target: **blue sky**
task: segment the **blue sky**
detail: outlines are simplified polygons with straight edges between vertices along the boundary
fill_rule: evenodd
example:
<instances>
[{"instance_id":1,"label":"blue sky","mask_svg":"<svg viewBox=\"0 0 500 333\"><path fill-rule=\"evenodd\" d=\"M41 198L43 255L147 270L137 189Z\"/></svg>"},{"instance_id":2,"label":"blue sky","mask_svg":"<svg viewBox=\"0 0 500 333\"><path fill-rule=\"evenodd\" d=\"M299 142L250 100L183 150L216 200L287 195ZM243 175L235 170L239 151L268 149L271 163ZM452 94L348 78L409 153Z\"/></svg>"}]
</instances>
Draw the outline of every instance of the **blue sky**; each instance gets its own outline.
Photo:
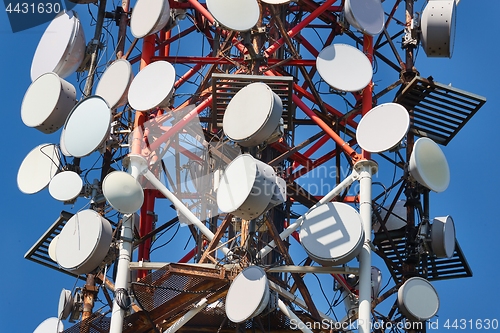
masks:
<instances>
[{"instance_id":1,"label":"blue sky","mask_svg":"<svg viewBox=\"0 0 500 333\"><path fill-rule=\"evenodd\" d=\"M442 325L446 319L455 320L500 319L500 288L497 281L500 274L498 254L500 250L496 193L500 185L497 173L500 160L497 154L500 143L498 106L500 102L497 79L500 73L497 64L499 47L496 40L494 27L500 7L498 0L462 0L458 6L457 29L453 59L428 59L421 49L416 64L423 78L432 75L436 81L488 98L487 103L443 150L447 157L451 172L451 184L444 193L431 193L431 216L453 215L457 238L474 274L471 278L434 282L442 304L438 316L440 331L446 331ZM3 255L3 268L0 277L0 323L2 332L32 332L44 318L56 316L59 294L62 288L71 289L76 282L73 278L26 260L22 257L55 220L62 209L76 212L87 203L80 199L74 207L66 206L52 199L46 190L34 195L24 195L18 190L16 182L17 170L25 155L38 144L58 141L59 133L48 136L23 124L20 117L20 107L24 95L31 82L29 73L33 54L47 24L13 34L8 24L6 13L2 11L0 15L0 61L2 68L0 79L0 99L6 124L2 133L3 153L0 176L4 188L1 201L3 233L0 250ZM82 18L88 42L94 31L88 26L89 19L86 6L80 5L75 8ZM73 74L68 80L75 83L77 75ZM180 251L174 255L180 259L184 252ZM183 248L187 237L178 242ZM424 1L417 1L416 8L422 6ZM320 293L312 287L317 298ZM112 52L108 50L105 57L111 56ZM386 274L382 283L388 282Z\"/></svg>"}]
</instances>

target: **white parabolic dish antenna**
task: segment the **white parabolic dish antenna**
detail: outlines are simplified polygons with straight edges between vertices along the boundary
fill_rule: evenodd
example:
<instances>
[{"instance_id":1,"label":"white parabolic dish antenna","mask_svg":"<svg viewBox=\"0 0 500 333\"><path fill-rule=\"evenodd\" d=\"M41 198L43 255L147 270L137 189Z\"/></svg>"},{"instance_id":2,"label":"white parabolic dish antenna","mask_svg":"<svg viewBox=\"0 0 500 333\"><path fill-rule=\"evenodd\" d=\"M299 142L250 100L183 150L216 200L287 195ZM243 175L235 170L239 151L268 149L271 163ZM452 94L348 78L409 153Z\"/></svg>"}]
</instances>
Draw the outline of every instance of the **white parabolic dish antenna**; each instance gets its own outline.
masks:
<instances>
[{"instance_id":1,"label":"white parabolic dish antenna","mask_svg":"<svg viewBox=\"0 0 500 333\"><path fill-rule=\"evenodd\" d=\"M356 133L356 138L358 143L361 148L369 152L378 153L386 151L398 145L407 133L409 129L410 121L409 113L402 105L395 103L387 103L376 106L363 116L359 122Z\"/></svg>"},{"instance_id":2,"label":"white parabolic dish antenna","mask_svg":"<svg viewBox=\"0 0 500 333\"><path fill-rule=\"evenodd\" d=\"M352 92L359 91L365 88L371 81L373 74L372 66L370 61L363 52L352 46L345 44L333 44L323 49L319 54L316 61L316 66L319 74L324 81L333 88L338 90Z\"/></svg>"},{"instance_id":3,"label":"white parabolic dish antenna","mask_svg":"<svg viewBox=\"0 0 500 333\"><path fill-rule=\"evenodd\" d=\"M175 81L175 69L172 64L166 61L156 61L146 66L136 75L131 84L128 93L128 100L132 108L138 111L145 111L153 109L157 107L163 108L168 106L172 94ZM161 81L161 85L157 83Z\"/></svg>"},{"instance_id":4,"label":"white parabolic dish antenna","mask_svg":"<svg viewBox=\"0 0 500 333\"><path fill-rule=\"evenodd\" d=\"M76 91L73 85L61 78L55 73L50 72L41 75L32 83L26 92L22 102L21 111L21 116L22 120L26 126L35 128L46 134L53 133L63 126L69 113L76 103Z\"/></svg>"},{"instance_id":5,"label":"white parabolic dish antenna","mask_svg":"<svg viewBox=\"0 0 500 333\"><path fill-rule=\"evenodd\" d=\"M57 242L59 237L59 234L52 239L52 240L49 245L48 250L49 257L55 262L57 262L56 253Z\"/></svg>"},{"instance_id":6,"label":"white parabolic dish antenna","mask_svg":"<svg viewBox=\"0 0 500 333\"><path fill-rule=\"evenodd\" d=\"M348 22L358 30L366 34L374 36L382 32L384 25L384 11L382 5L381 0L345 0L344 7L345 18L346 18Z\"/></svg>"},{"instance_id":7,"label":"white parabolic dish antenna","mask_svg":"<svg viewBox=\"0 0 500 333\"><path fill-rule=\"evenodd\" d=\"M453 256L455 248L455 229L454 222L451 216L447 216L443 217L437 217L433 219L433 223L431 229L431 243L434 254L439 258L450 258Z\"/></svg>"},{"instance_id":8,"label":"white parabolic dish antenna","mask_svg":"<svg viewBox=\"0 0 500 333\"><path fill-rule=\"evenodd\" d=\"M78 197L82 190L83 182L79 174L73 171L64 171L55 175L52 179L49 184L49 192L51 196L55 199L63 202L70 201Z\"/></svg>"},{"instance_id":9,"label":"white parabolic dish antenna","mask_svg":"<svg viewBox=\"0 0 500 333\"><path fill-rule=\"evenodd\" d=\"M250 220L257 217L263 213L267 207L274 193L275 177L274 169L265 163L254 158L248 154L242 154L235 158L226 168L221 178L217 193L217 203L220 210L226 213L231 213L239 217Z\"/></svg>"},{"instance_id":10,"label":"white parabolic dish antenna","mask_svg":"<svg viewBox=\"0 0 500 333\"><path fill-rule=\"evenodd\" d=\"M59 300L58 307L58 316L63 320L64 320L68 317L71 312L74 303L72 295L70 290L62 289Z\"/></svg>"},{"instance_id":11,"label":"white parabolic dish antenna","mask_svg":"<svg viewBox=\"0 0 500 333\"><path fill-rule=\"evenodd\" d=\"M43 74L49 72L54 72L63 78L67 77L78 69L85 55L86 43L83 29L79 20L74 11L61 12L48 26L40 40L34 55L31 67L31 80L33 81Z\"/></svg>"},{"instance_id":12,"label":"white parabolic dish antenna","mask_svg":"<svg viewBox=\"0 0 500 333\"><path fill-rule=\"evenodd\" d=\"M450 170L445 155L437 144L433 140L423 137L415 141L412 153L411 154L409 164L409 171L412 177L419 183L435 192L442 192L447 189L450 181Z\"/></svg>"},{"instance_id":13,"label":"white parabolic dish antenna","mask_svg":"<svg viewBox=\"0 0 500 333\"><path fill-rule=\"evenodd\" d=\"M59 333L63 331L64 331L64 327L63 323L57 318L55 317L51 317L49 318L48 318L38 325L38 327L32 332L35 333Z\"/></svg>"},{"instance_id":14,"label":"white parabolic dish antenna","mask_svg":"<svg viewBox=\"0 0 500 333\"><path fill-rule=\"evenodd\" d=\"M412 277L405 282L398 290L398 303L400 311L409 319L415 321L427 321L437 314L439 307L439 298L437 293L432 284L425 279L420 277Z\"/></svg>"},{"instance_id":15,"label":"white parabolic dish antenna","mask_svg":"<svg viewBox=\"0 0 500 333\"><path fill-rule=\"evenodd\" d=\"M58 150L55 144L42 144L30 151L24 159L18 171L17 178L17 183L20 191L26 194L33 194L39 192L47 186L52 178L59 170L60 163Z\"/></svg>"},{"instance_id":16,"label":"white parabolic dish antenna","mask_svg":"<svg viewBox=\"0 0 500 333\"><path fill-rule=\"evenodd\" d=\"M111 224L104 218L96 212L92 210L84 210L79 212L69 219L62 229L57 243L56 252L57 263L64 269L70 272L78 275L83 274L87 274L99 266L108 253L112 238L112 231Z\"/></svg>"},{"instance_id":17,"label":"white parabolic dish antenna","mask_svg":"<svg viewBox=\"0 0 500 333\"><path fill-rule=\"evenodd\" d=\"M302 245L312 259L321 264L328 266L332 266L344 264L356 257L363 245L364 234L360 215L355 209L347 204L339 202L331 202L316 207L305 215L299 234Z\"/></svg>"},{"instance_id":18,"label":"white parabolic dish antenna","mask_svg":"<svg viewBox=\"0 0 500 333\"><path fill-rule=\"evenodd\" d=\"M268 139L278 127L283 110L281 98L275 93L265 83L255 82L244 87L231 99L224 114L223 121L223 128L226 135L232 140L245 147L255 146L262 143Z\"/></svg>"},{"instance_id":19,"label":"white parabolic dish antenna","mask_svg":"<svg viewBox=\"0 0 500 333\"><path fill-rule=\"evenodd\" d=\"M253 28L258 22L260 15L260 9L257 0L240 0L236 1L232 0L206 0L206 4L209 11L219 23L230 30L239 31L247 31Z\"/></svg>"},{"instance_id":20,"label":"white parabolic dish antenna","mask_svg":"<svg viewBox=\"0 0 500 333\"><path fill-rule=\"evenodd\" d=\"M111 206L118 211L124 214L130 214L136 212L142 206L144 199L143 190L141 186L133 176L123 171L115 171L110 173L104 178L102 186L103 194Z\"/></svg>"},{"instance_id":21,"label":"white parabolic dish antenna","mask_svg":"<svg viewBox=\"0 0 500 333\"><path fill-rule=\"evenodd\" d=\"M160 31L168 22L170 18L170 8L168 0L138 0L136 3L131 15L130 22L130 27L132 35L136 38L142 38Z\"/></svg>"},{"instance_id":22,"label":"white parabolic dish antenna","mask_svg":"<svg viewBox=\"0 0 500 333\"><path fill-rule=\"evenodd\" d=\"M427 56L432 57L446 57L451 58L453 53L456 24L456 0L440 0L438 1L429 1L422 13L421 18L421 29L422 45Z\"/></svg>"},{"instance_id":23,"label":"white parabolic dish antenna","mask_svg":"<svg viewBox=\"0 0 500 333\"><path fill-rule=\"evenodd\" d=\"M261 268L257 266L250 266L241 271L232 282L227 294L225 306L227 316L232 322L237 323L243 322L261 313L265 308L269 300L269 291L268 280L265 271Z\"/></svg>"},{"instance_id":24,"label":"white parabolic dish antenna","mask_svg":"<svg viewBox=\"0 0 500 333\"><path fill-rule=\"evenodd\" d=\"M62 140L67 151L71 156L78 157L83 157L89 155L102 146L109 135L110 131L111 117L111 111L104 99L98 96L91 96L79 102L75 107L74 107L65 123L62 135Z\"/></svg>"},{"instance_id":25,"label":"white parabolic dish antenna","mask_svg":"<svg viewBox=\"0 0 500 333\"><path fill-rule=\"evenodd\" d=\"M127 103L127 95L129 87L133 79L132 67L128 61L124 59L118 59L111 64L102 75L96 88L95 95L102 97L108 104L111 109L114 109Z\"/></svg>"}]
</instances>

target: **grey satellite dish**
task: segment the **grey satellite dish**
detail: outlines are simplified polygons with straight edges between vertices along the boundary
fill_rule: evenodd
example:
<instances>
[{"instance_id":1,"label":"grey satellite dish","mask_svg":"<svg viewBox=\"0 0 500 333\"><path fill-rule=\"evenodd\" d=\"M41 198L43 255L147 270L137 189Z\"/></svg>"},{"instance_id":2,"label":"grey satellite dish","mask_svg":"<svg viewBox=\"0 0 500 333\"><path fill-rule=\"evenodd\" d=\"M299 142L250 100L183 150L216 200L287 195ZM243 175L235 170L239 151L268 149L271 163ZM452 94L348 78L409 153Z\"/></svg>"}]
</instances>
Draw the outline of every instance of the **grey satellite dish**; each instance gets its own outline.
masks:
<instances>
[{"instance_id":1,"label":"grey satellite dish","mask_svg":"<svg viewBox=\"0 0 500 333\"><path fill-rule=\"evenodd\" d=\"M302 245L310 257L310 258L323 265L328 266L334 266L347 263L358 255L363 245L364 235L361 218L358 212L352 207L344 203L338 202L329 202L313 209L305 215L299 234Z\"/></svg>"},{"instance_id":2,"label":"grey satellite dish","mask_svg":"<svg viewBox=\"0 0 500 333\"><path fill-rule=\"evenodd\" d=\"M382 32L384 25L384 11L382 5L381 0L345 0L344 5L344 11L345 17L349 23L351 25L363 33L374 36Z\"/></svg>"},{"instance_id":3,"label":"grey satellite dish","mask_svg":"<svg viewBox=\"0 0 500 333\"><path fill-rule=\"evenodd\" d=\"M56 248L56 253L57 263L64 269L74 274L88 274L100 265L108 253L111 244L112 236L112 228L110 223L103 217L93 210L84 210L79 212L69 219L61 231Z\"/></svg>"},{"instance_id":4,"label":"grey satellite dish","mask_svg":"<svg viewBox=\"0 0 500 333\"><path fill-rule=\"evenodd\" d=\"M435 192L442 192L447 189L450 181L450 170L445 155L437 144L431 139L423 137L415 141L412 153L410 157L409 166L409 172L411 175L417 182Z\"/></svg>"},{"instance_id":5,"label":"grey satellite dish","mask_svg":"<svg viewBox=\"0 0 500 333\"><path fill-rule=\"evenodd\" d=\"M437 314L439 307L439 298L436 291L430 282L423 278L419 277L412 277L405 282L398 290L398 297L397 299L400 311L410 320L422 322L430 319Z\"/></svg>"},{"instance_id":6,"label":"grey satellite dish","mask_svg":"<svg viewBox=\"0 0 500 333\"><path fill-rule=\"evenodd\" d=\"M86 47L86 43L83 29L79 20L74 11L61 12L48 26L40 40L34 55L31 67L31 80L33 81L44 73L53 72L57 73L60 77L64 78L76 71L84 59Z\"/></svg>"},{"instance_id":7,"label":"grey satellite dish","mask_svg":"<svg viewBox=\"0 0 500 333\"><path fill-rule=\"evenodd\" d=\"M60 164L59 153L55 144L42 144L30 151L24 159L18 171L17 178L18 189L25 194L33 194L38 192L45 188L53 177L59 170Z\"/></svg>"},{"instance_id":8,"label":"grey satellite dish","mask_svg":"<svg viewBox=\"0 0 500 333\"><path fill-rule=\"evenodd\" d=\"M108 104L111 109L115 109L127 103L127 96L129 87L133 79L132 67L128 61L124 59L118 59L111 64L102 75L96 88L95 95L102 97Z\"/></svg>"},{"instance_id":9,"label":"grey satellite dish","mask_svg":"<svg viewBox=\"0 0 500 333\"><path fill-rule=\"evenodd\" d=\"M98 96L90 96L77 104L73 109L67 119L63 129L62 138L61 142L64 142L64 147L71 156L78 157L83 157L91 154L103 145L108 137L110 132L112 115L109 107L105 100Z\"/></svg>"},{"instance_id":10,"label":"grey satellite dish","mask_svg":"<svg viewBox=\"0 0 500 333\"><path fill-rule=\"evenodd\" d=\"M54 317L50 317L45 320L37 326L37 328L32 332L35 333L60 333L64 331L64 325L58 318Z\"/></svg>"},{"instance_id":11,"label":"grey satellite dish","mask_svg":"<svg viewBox=\"0 0 500 333\"><path fill-rule=\"evenodd\" d=\"M168 0L138 0L133 9L130 20L130 27L132 35L136 38L142 38L160 31L168 22L170 18L170 6Z\"/></svg>"},{"instance_id":12,"label":"grey satellite dish","mask_svg":"<svg viewBox=\"0 0 500 333\"><path fill-rule=\"evenodd\" d=\"M79 196L82 190L83 182L79 174L73 171L64 171L55 175L51 180L49 184L49 192L51 196L55 199L59 201L66 202L71 201Z\"/></svg>"},{"instance_id":13,"label":"grey satellite dish","mask_svg":"<svg viewBox=\"0 0 500 333\"><path fill-rule=\"evenodd\" d=\"M62 289L59 300L58 307L58 317L62 320L63 320L67 319L71 312L74 304L73 298L70 290Z\"/></svg>"},{"instance_id":14,"label":"grey satellite dish","mask_svg":"<svg viewBox=\"0 0 500 333\"><path fill-rule=\"evenodd\" d=\"M265 83L255 82L246 86L236 93L229 103L223 117L223 128L226 135L232 140L245 147L255 146L268 140L279 125L283 110L281 98L268 87Z\"/></svg>"},{"instance_id":15,"label":"grey satellite dish","mask_svg":"<svg viewBox=\"0 0 500 333\"><path fill-rule=\"evenodd\" d=\"M356 133L356 138L358 143L361 148L369 152L376 153L387 151L397 146L408 132L410 124L410 119L408 111L402 105L395 103L387 103L376 106L363 116L359 122Z\"/></svg>"},{"instance_id":16,"label":"grey satellite dish","mask_svg":"<svg viewBox=\"0 0 500 333\"><path fill-rule=\"evenodd\" d=\"M40 75L30 86L24 96L21 107L21 116L22 120L26 126L35 128L46 134L53 133L63 126L69 113L76 103L76 91L73 85L61 78L55 73L50 72Z\"/></svg>"},{"instance_id":17,"label":"grey satellite dish","mask_svg":"<svg viewBox=\"0 0 500 333\"><path fill-rule=\"evenodd\" d=\"M220 210L226 213L231 213L241 218L249 220L255 218L264 213L270 202L274 194L275 180L276 176L273 168L265 163L254 158L248 154L242 154L235 158L226 168L221 178L217 193L217 203Z\"/></svg>"},{"instance_id":18,"label":"grey satellite dish","mask_svg":"<svg viewBox=\"0 0 500 333\"><path fill-rule=\"evenodd\" d=\"M173 89L175 81L175 69L172 64L166 61L157 61L148 65L144 68L136 75L131 84L128 93L128 98L130 106L137 111L147 111L157 107L164 108L168 106L174 89ZM158 85L161 80L162 84Z\"/></svg>"},{"instance_id":19,"label":"grey satellite dish","mask_svg":"<svg viewBox=\"0 0 500 333\"><path fill-rule=\"evenodd\" d=\"M253 28L257 23L260 17L260 8L257 0L240 0L236 1L232 0L206 0L206 4L208 9L218 23L231 30L238 31L247 31Z\"/></svg>"},{"instance_id":20,"label":"grey satellite dish","mask_svg":"<svg viewBox=\"0 0 500 333\"><path fill-rule=\"evenodd\" d=\"M439 0L435 1L429 1L423 11L421 17L421 39L424 50L428 57L446 57L451 58L453 52L455 35L456 15L456 4L455 0Z\"/></svg>"},{"instance_id":21,"label":"grey satellite dish","mask_svg":"<svg viewBox=\"0 0 500 333\"><path fill-rule=\"evenodd\" d=\"M228 319L235 323L241 323L260 314L267 306L270 298L268 280L265 271L261 268L257 266L250 266L240 272L233 281L229 289L226 297L225 308Z\"/></svg>"},{"instance_id":22,"label":"grey satellite dish","mask_svg":"<svg viewBox=\"0 0 500 333\"><path fill-rule=\"evenodd\" d=\"M371 63L364 53L356 48L346 44L333 44L324 48L319 54L316 60L316 66L319 74L324 81L333 88L342 91L355 92L364 89L371 81L373 75L373 71Z\"/></svg>"},{"instance_id":23,"label":"grey satellite dish","mask_svg":"<svg viewBox=\"0 0 500 333\"><path fill-rule=\"evenodd\" d=\"M103 194L111 206L116 210L124 214L131 214L140 209L143 203L144 199L143 189L136 179L131 175L122 171L115 171L108 174L104 179L102 185Z\"/></svg>"},{"instance_id":24,"label":"grey satellite dish","mask_svg":"<svg viewBox=\"0 0 500 333\"><path fill-rule=\"evenodd\" d=\"M402 200L396 201L396 203L390 215L387 219L385 226L388 231L398 230L407 225L407 208L405 207L406 201ZM373 229L375 233L382 232L381 227L381 222L377 219L373 221ZM380 215L382 219L386 218L388 212L389 206L385 206L381 208Z\"/></svg>"},{"instance_id":25,"label":"grey satellite dish","mask_svg":"<svg viewBox=\"0 0 500 333\"><path fill-rule=\"evenodd\" d=\"M454 222L451 216L447 216L443 217L438 217L434 218L431 228L431 244L433 252L438 258L450 258L453 256L455 249L455 239L456 239Z\"/></svg>"}]
</instances>

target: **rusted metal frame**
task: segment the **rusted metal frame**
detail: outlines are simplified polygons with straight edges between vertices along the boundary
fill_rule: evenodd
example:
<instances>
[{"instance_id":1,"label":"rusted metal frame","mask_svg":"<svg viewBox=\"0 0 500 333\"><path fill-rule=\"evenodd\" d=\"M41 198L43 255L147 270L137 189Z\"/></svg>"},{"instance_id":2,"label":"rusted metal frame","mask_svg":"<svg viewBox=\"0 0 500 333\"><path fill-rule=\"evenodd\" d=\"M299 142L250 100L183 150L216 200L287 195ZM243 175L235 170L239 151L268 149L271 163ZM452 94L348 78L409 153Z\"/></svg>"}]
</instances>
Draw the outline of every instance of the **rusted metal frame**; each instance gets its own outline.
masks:
<instances>
[{"instance_id":1,"label":"rusted metal frame","mask_svg":"<svg viewBox=\"0 0 500 333\"><path fill-rule=\"evenodd\" d=\"M181 318L188 310L187 309L178 314L171 316L169 321L165 321L157 325L161 332L167 332L168 328ZM227 288L209 297L205 297L207 300L207 304L211 304L221 298L226 297L229 288ZM177 332L192 332L194 329L197 332L201 332L207 330L213 331L213 328L209 327L196 327L196 329L193 327L189 327L187 324L185 327L181 327ZM228 319L225 317L226 321Z\"/></svg>"},{"instance_id":2,"label":"rusted metal frame","mask_svg":"<svg viewBox=\"0 0 500 333\"><path fill-rule=\"evenodd\" d=\"M195 264L191 265L187 264L183 264L171 263L168 270L171 274L175 274L188 276L208 278L215 279L225 279L226 271L223 267L215 268L210 268L199 266Z\"/></svg>"},{"instance_id":3,"label":"rusted metal frame","mask_svg":"<svg viewBox=\"0 0 500 333\"><path fill-rule=\"evenodd\" d=\"M313 163L308 166L302 168L297 171L289 176L289 180L293 181L311 171L337 156L337 151L335 150L331 150L331 151L315 160Z\"/></svg>"},{"instance_id":4,"label":"rusted metal frame","mask_svg":"<svg viewBox=\"0 0 500 333\"><path fill-rule=\"evenodd\" d=\"M393 42L392 41L391 37L386 29L384 27L383 32L392 51L397 60L401 67L401 69L404 69L405 64L398 52Z\"/></svg>"},{"instance_id":5,"label":"rusted metal frame","mask_svg":"<svg viewBox=\"0 0 500 333\"><path fill-rule=\"evenodd\" d=\"M229 226L232 220L232 215L228 213L215 233L213 238L208 245L199 261L199 263L203 263L207 260L210 255L210 253L214 251L218 245L220 240L221 240L226 230Z\"/></svg>"},{"instance_id":6,"label":"rusted metal frame","mask_svg":"<svg viewBox=\"0 0 500 333\"><path fill-rule=\"evenodd\" d=\"M315 319L320 320L320 316L307 287L304 282L300 274L296 273L291 273L292 276L311 314ZM277 230L275 225L268 219L266 219L265 222L269 232L272 238L276 243L279 251L283 257L284 260L287 265L294 265L293 261L289 254L287 249Z\"/></svg>"},{"instance_id":7,"label":"rusted metal frame","mask_svg":"<svg viewBox=\"0 0 500 333\"><path fill-rule=\"evenodd\" d=\"M384 95L397 87L402 84L402 83L401 79L399 79L393 83L374 95L374 100L376 101L381 97Z\"/></svg>"},{"instance_id":8,"label":"rusted metal frame","mask_svg":"<svg viewBox=\"0 0 500 333\"><path fill-rule=\"evenodd\" d=\"M292 294L296 292L298 285L295 281L294 283L289 290ZM311 258L309 257L307 257L305 262L304 262L303 266L311 266L312 262L313 262ZM295 231L292 235L297 241L296 235L297 236L298 236L298 232ZM305 273L298 273L302 279L304 275L305 277ZM300 240L299 243L300 245Z\"/></svg>"},{"instance_id":9,"label":"rusted metal frame","mask_svg":"<svg viewBox=\"0 0 500 333\"><path fill-rule=\"evenodd\" d=\"M150 314L156 324L158 324L188 307L193 303L199 302L203 298L211 294L219 294L223 289L228 290L228 282L223 280L205 280L207 283L199 283L188 290L191 291L195 291L206 292L204 293L195 294L189 293L182 293L165 303L166 306L160 306L150 312ZM210 291L210 289L216 289L216 291Z\"/></svg>"},{"instance_id":10,"label":"rusted metal frame","mask_svg":"<svg viewBox=\"0 0 500 333\"><path fill-rule=\"evenodd\" d=\"M320 132L316 134L307 139L301 143L292 147L281 155L268 162L269 165L274 166L280 163L286 159L293 155L301 149L305 147L315 141L326 136L321 132Z\"/></svg>"},{"instance_id":11,"label":"rusted metal frame","mask_svg":"<svg viewBox=\"0 0 500 333\"><path fill-rule=\"evenodd\" d=\"M116 55L117 59L118 59L122 58L125 46L126 35L129 18L128 13L129 15L129 0L122 0L121 3L122 10L120 16L118 34L118 39L116 49Z\"/></svg>"},{"instance_id":12,"label":"rusted metal frame","mask_svg":"<svg viewBox=\"0 0 500 333\"><path fill-rule=\"evenodd\" d=\"M337 0L328 0L319 6L298 24L285 34L292 38L296 35L310 23L324 12L328 10L328 7ZM282 37L272 45L267 48L264 52L264 57L268 58L274 53L282 46L285 41L285 37Z\"/></svg>"},{"instance_id":13,"label":"rusted metal frame","mask_svg":"<svg viewBox=\"0 0 500 333\"><path fill-rule=\"evenodd\" d=\"M388 35L391 37L388 39L386 39L386 41L381 43L377 45L376 50L380 49L387 44L388 44L391 42L393 43L394 40L404 34L404 30L401 30L392 35Z\"/></svg>"},{"instance_id":14,"label":"rusted metal frame","mask_svg":"<svg viewBox=\"0 0 500 333\"><path fill-rule=\"evenodd\" d=\"M210 288L218 288L218 289L214 296L225 291L228 287L224 288L227 282L220 280L206 280L208 283L200 283L193 287L190 291L200 291L200 294L186 293L181 293L170 300L150 311L145 314L144 311L137 312L129 317L129 322L133 324L126 328L123 333L143 333L150 332L152 328L151 325L160 325L165 320L172 316L177 314L177 312L181 312L191 304L198 301L209 294L209 292L203 293L201 292ZM146 317L150 317L152 321L152 324Z\"/></svg>"}]
</instances>

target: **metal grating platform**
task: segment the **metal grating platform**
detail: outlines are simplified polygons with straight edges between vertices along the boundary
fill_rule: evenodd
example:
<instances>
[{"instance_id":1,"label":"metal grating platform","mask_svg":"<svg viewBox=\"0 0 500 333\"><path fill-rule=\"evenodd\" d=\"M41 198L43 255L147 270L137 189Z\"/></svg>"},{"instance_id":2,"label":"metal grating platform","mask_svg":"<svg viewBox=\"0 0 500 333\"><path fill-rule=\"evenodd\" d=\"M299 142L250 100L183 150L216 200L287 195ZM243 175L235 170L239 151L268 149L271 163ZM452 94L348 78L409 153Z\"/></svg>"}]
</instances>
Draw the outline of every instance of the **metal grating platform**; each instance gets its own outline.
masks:
<instances>
[{"instance_id":1,"label":"metal grating platform","mask_svg":"<svg viewBox=\"0 0 500 333\"><path fill-rule=\"evenodd\" d=\"M401 94L396 97L395 102L402 104L409 110L411 118L411 124L410 129L416 135L422 137L427 137L433 140L438 144L447 145L453 138L481 107L486 102L486 98L445 85L436 82L431 79L425 79L417 76L405 87Z\"/></svg>"},{"instance_id":2,"label":"metal grating platform","mask_svg":"<svg viewBox=\"0 0 500 333\"><path fill-rule=\"evenodd\" d=\"M417 266L417 273L424 277L427 270L427 279L431 281L451 279L457 278L472 277L472 271L456 239L454 255L450 258L438 258L434 256L429 256L426 262L420 262ZM402 278L402 266L405 259L405 249L406 241L404 229L387 232L395 245L394 248L384 233L376 233L373 242L379 254L386 259L387 266L396 282L401 282Z\"/></svg>"},{"instance_id":3,"label":"metal grating platform","mask_svg":"<svg viewBox=\"0 0 500 333\"><path fill-rule=\"evenodd\" d=\"M293 77L273 77L256 75L224 74L214 73L212 76L212 91L213 95L212 110L212 117L211 121L213 128L221 128L223 115L229 102L236 93L248 84L256 82L262 82L266 84L281 98L283 105L283 119L285 124L285 128L293 128L294 110L294 106L292 102L293 82Z\"/></svg>"},{"instance_id":4,"label":"metal grating platform","mask_svg":"<svg viewBox=\"0 0 500 333\"><path fill-rule=\"evenodd\" d=\"M48 253L48 249L51 241L60 233L66 223L74 214L65 211L61 211L60 215L56 221L52 225L40 238L27 252L23 258L30 260L48 267L59 271L72 276L77 276L59 267L59 265L51 259Z\"/></svg>"}]
</instances>

